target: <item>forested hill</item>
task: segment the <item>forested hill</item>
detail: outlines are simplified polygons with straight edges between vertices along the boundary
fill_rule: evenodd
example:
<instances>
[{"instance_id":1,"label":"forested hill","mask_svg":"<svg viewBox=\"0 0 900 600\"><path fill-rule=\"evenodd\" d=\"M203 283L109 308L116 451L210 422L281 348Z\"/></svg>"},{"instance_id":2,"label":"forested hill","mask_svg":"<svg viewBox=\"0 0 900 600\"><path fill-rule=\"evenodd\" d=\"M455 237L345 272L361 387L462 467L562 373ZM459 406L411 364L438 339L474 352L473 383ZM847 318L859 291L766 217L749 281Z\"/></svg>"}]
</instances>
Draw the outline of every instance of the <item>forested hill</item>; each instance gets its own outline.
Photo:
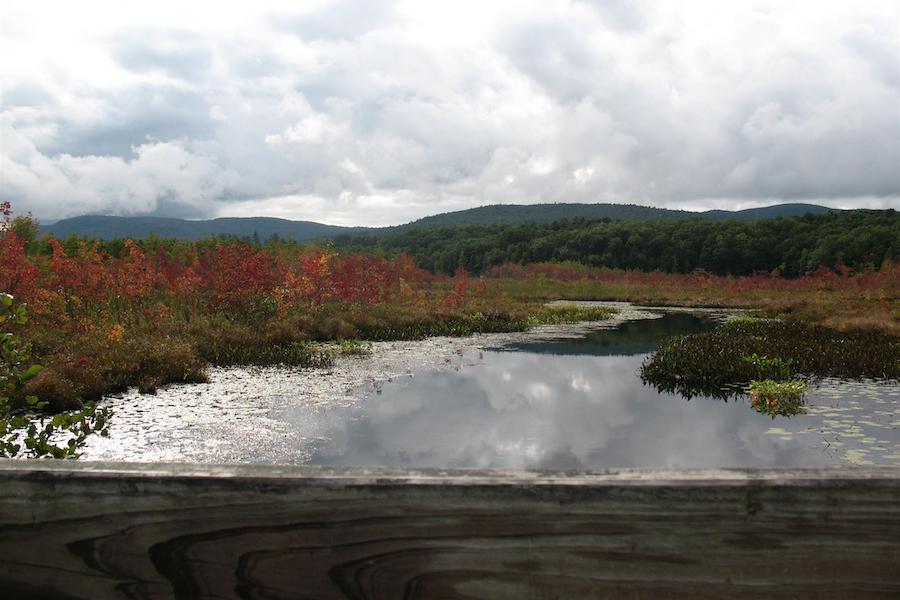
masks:
<instances>
[{"instance_id":1,"label":"forested hill","mask_svg":"<svg viewBox=\"0 0 900 600\"><path fill-rule=\"evenodd\" d=\"M341 236L334 240L338 246L360 250L381 250L389 254L404 252L412 255L420 267L449 274L460 266L472 273L481 273L495 265L552 261L575 261L591 266L676 272L704 269L713 273L741 275L778 270L789 277L813 271L821 265L833 267L840 262L856 269L871 265L878 269L884 261L900 262L900 214L893 210L856 210L754 221L725 220L717 221L696 219L667 221L597 220L576 219L543 224L463 225L426 228L377 238Z\"/></svg>"},{"instance_id":2,"label":"forested hill","mask_svg":"<svg viewBox=\"0 0 900 600\"><path fill-rule=\"evenodd\" d=\"M561 204L493 205L430 216L404 225L378 228L344 227L313 222L257 217L187 221L182 219L146 217L83 216L63 220L41 228L41 233L63 239L73 236L107 239L125 238L144 239L152 234L165 238L196 240L217 235L266 240L274 236L299 241L330 239L339 235L355 235L362 234L389 235L411 230L443 225L543 223L575 218L594 219L606 218L654 221L696 219L725 219L752 220L776 217L828 212L833 209L809 204L783 204L739 211L709 211L701 213L623 204Z\"/></svg>"},{"instance_id":3,"label":"forested hill","mask_svg":"<svg viewBox=\"0 0 900 600\"><path fill-rule=\"evenodd\" d=\"M41 227L41 234L63 239L73 236L101 239L145 239L152 235L167 238L194 241L214 236L228 236L264 240L274 237L299 241L330 238L340 234L361 234L376 230L362 227L351 228L311 222L262 217L244 218L224 218L194 221L178 219L151 217L82 216L61 220L54 224Z\"/></svg>"},{"instance_id":4,"label":"forested hill","mask_svg":"<svg viewBox=\"0 0 900 600\"><path fill-rule=\"evenodd\" d=\"M513 204L491 205L460 211L444 213L420 219L402 227L417 227L443 225L544 223L578 218L589 219L614 219L647 221L700 219L720 219L757 220L771 218L825 213L835 209L812 204L790 203L737 211L717 210L697 212L659 208L628 204L595 204L555 203L551 204L517 205Z\"/></svg>"}]
</instances>

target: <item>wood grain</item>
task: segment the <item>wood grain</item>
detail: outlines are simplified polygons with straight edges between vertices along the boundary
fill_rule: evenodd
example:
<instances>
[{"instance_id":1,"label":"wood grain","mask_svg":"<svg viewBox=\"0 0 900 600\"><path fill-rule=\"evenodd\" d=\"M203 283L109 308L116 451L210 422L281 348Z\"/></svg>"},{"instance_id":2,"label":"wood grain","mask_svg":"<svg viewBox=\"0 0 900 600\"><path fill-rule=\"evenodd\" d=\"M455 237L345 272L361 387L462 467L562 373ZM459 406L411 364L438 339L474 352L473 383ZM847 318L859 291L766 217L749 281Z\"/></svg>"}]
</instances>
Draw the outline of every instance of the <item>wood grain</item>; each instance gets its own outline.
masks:
<instances>
[{"instance_id":1,"label":"wood grain","mask_svg":"<svg viewBox=\"0 0 900 600\"><path fill-rule=\"evenodd\" d=\"M426 471L383 469L0 461L0 595L4 598L544 598L843 597L900 597L900 469L637 471L570 472Z\"/></svg>"}]
</instances>

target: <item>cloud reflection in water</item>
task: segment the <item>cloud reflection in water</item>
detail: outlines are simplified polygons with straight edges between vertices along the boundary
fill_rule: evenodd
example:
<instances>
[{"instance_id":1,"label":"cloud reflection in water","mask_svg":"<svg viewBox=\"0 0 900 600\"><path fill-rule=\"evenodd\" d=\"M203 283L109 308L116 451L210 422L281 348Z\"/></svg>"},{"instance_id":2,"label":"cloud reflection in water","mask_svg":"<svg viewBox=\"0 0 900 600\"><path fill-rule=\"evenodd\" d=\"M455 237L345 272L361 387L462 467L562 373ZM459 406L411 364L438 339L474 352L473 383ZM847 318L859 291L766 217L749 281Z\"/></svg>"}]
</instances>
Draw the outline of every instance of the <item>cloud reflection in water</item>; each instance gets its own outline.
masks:
<instances>
[{"instance_id":1,"label":"cloud reflection in water","mask_svg":"<svg viewBox=\"0 0 900 600\"><path fill-rule=\"evenodd\" d=\"M355 407L323 414L319 424L327 441L313 452L312 464L417 466L421 467L566 468L754 466L824 465L830 461L818 448L807 448L801 440L788 440L766 434L773 421L750 410L745 403L696 398L690 402L643 385L636 373L644 356L556 356L523 352L485 352L482 363L456 372L428 373L411 380L386 384L380 394Z\"/></svg>"}]
</instances>

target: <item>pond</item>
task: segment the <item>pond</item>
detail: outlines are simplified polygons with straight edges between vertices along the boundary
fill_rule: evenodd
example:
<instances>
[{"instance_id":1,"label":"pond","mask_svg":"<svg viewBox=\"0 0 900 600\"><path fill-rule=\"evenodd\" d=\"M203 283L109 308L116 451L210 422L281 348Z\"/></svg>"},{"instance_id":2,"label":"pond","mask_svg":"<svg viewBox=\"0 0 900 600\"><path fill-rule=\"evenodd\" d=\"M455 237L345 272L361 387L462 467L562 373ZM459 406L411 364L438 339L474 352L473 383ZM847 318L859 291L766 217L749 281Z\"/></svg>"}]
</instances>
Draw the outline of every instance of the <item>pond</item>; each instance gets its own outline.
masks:
<instances>
[{"instance_id":1,"label":"pond","mask_svg":"<svg viewBox=\"0 0 900 600\"><path fill-rule=\"evenodd\" d=\"M789 418L759 415L742 396L728 401L703 397L687 399L646 386L637 374L641 364L665 336L711 329L722 315L645 312L612 328L607 324L546 328L527 333L374 344L372 357L346 358L331 370L221 369L212 371L210 384L168 387L156 396L125 395L109 400L115 412L109 439L91 440L84 459L291 463L295 464L556 469L818 466L856 464L900 464L900 433L897 428L900 387L894 382L820 381L808 394L806 413Z\"/></svg>"}]
</instances>

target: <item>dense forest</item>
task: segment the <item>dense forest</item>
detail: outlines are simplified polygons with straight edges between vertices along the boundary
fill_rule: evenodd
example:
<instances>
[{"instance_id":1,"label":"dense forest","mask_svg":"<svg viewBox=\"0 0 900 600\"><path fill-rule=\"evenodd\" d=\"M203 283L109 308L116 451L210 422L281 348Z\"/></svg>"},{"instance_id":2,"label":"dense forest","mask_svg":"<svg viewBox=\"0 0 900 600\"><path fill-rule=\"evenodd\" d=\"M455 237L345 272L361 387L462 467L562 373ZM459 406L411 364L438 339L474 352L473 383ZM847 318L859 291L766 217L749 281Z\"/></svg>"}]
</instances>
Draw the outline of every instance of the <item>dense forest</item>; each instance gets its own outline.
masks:
<instances>
[{"instance_id":1,"label":"dense forest","mask_svg":"<svg viewBox=\"0 0 900 600\"><path fill-rule=\"evenodd\" d=\"M590 266L684 273L701 269L717 274L747 275L756 272L777 272L787 276L796 276L815 271L819 266L834 267L842 263L852 268L879 267L886 261L896 262L900 257L900 214L893 210L857 210L750 222L734 220L713 221L698 219L673 221L597 220L573 219L544 224L468 225L426 228L383 237L341 236L335 238L335 246L358 251L380 251L386 254L409 253L419 266L433 272L450 273L460 267L476 275L503 263L576 261Z\"/></svg>"}]
</instances>

